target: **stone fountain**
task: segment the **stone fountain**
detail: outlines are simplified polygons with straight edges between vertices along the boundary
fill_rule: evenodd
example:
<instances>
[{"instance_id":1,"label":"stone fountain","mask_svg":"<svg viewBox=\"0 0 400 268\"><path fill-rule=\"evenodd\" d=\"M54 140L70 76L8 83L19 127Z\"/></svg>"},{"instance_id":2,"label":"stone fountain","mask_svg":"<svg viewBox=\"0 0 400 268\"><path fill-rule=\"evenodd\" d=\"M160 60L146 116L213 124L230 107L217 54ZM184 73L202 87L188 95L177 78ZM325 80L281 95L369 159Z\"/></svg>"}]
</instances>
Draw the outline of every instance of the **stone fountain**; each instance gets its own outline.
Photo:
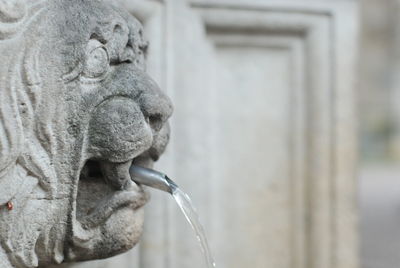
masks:
<instances>
[{"instance_id":1,"label":"stone fountain","mask_svg":"<svg viewBox=\"0 0 400 268\"><path fill-rule=\"evenodd\" d=\"M148 199L146 192L130 179L129 170L131 163L150 168L163 152L168 141L169 129L166 122L172 112L172 104L145 71L145 57L148 44L144 38L142 26L134 17L110 4L94 0L0 0L0 268L20 268L43 267L56 264L106 258L127 251L138 242L142 230L143 218L143 207Z\"/></svg>"}]
</instances>

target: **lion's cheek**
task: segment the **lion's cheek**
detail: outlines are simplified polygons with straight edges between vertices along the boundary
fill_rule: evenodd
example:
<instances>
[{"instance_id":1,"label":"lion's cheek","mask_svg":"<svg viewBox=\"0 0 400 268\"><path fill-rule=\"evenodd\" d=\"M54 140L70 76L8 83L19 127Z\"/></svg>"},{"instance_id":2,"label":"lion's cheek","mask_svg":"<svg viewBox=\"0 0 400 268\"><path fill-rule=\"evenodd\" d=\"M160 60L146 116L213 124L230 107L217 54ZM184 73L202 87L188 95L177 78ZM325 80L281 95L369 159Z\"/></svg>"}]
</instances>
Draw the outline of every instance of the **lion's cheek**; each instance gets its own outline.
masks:
<instances>
[{"instance_id":1,"label":"lion's cheek","mask_svg":"<svg viewBox=\"0 0 400 268\"><path fill-rule=\"evenodd\" d=\"M124 98L114 98L99 105L92 115L89 125L89 141L88 148L89 154L93 157L117 161L125 161L133 158L151 146L152 142L152 132L150 127L146 122L145 118L137 104L131 100Z\"/></svg>"}]
</instances>

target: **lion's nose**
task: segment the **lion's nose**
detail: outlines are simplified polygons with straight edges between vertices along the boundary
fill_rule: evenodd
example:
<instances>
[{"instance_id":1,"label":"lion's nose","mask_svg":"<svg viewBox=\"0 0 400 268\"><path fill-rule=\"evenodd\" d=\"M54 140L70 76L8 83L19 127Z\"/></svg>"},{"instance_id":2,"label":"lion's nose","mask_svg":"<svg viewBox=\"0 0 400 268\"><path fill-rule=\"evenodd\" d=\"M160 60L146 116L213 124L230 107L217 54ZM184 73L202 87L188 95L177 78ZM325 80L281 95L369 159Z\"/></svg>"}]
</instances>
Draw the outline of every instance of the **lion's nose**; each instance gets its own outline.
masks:
<instances>
[{"instance_id":1,"label":"lion's nose","mask_svg":"<svg viewBox=\"0 0 400 268\"><path fill-rule=\"evenodd\" d=\"M147 121L153 130L157 131L161 130L163 126L171 115L173 110L172 104L169 98L159 89L157 85L153 82L154 83L152 89L148 92L143 93L141 97L140 104L143 113Z\"/></svg>"}]
</instances>

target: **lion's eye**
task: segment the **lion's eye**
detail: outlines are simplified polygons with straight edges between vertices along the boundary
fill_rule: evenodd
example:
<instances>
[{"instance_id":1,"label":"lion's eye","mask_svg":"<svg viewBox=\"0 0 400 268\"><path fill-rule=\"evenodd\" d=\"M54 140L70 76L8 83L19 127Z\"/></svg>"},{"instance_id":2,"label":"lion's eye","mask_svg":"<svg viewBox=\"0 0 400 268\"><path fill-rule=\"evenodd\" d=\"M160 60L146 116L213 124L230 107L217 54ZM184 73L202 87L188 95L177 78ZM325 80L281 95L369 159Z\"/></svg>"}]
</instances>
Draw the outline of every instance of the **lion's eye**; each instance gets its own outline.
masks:
<instances>
[{"instance_id":1,"label":"lion's eye","mask_svg":"<svg viewBox=\"0 0 400 268\"><path fill-rule=\"evenodd\" d=\"M84 75L91 78L95 78L101 76L107 72L110 66L109 65L110 59L107 51L105 47L97 40L90 40L88 46L86 59L84 69Z\"/></svg>"}]
</instances>

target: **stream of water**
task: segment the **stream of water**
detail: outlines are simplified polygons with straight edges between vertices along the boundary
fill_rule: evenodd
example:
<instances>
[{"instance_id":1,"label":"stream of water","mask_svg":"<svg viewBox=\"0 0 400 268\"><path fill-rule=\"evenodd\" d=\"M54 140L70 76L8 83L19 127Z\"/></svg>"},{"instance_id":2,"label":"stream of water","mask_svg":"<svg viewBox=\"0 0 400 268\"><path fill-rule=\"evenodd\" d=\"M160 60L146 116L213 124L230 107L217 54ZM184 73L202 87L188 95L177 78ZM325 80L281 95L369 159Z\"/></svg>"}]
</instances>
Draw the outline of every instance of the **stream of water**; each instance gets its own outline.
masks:
<instances>
[{"instance_id":1,"label":"stream of water","mask_svg":"<svg viewBox=\"0 0 400 268\"><path fill-rule=\"evenodd\" d=\"M207 268L212 268L216 267L215 263L210 250L203 226L202 226L197 213L188 195L181 190L169 177L164 174L154 170L134 165L132 165L129 170L132 180L140 184L141 184L170 193L173 197L187 220L196 234L196 236L200 244L206 260Z\"/></svg>"},{"instance_id":2,"label":"stream of water","mask_svg":"<svg viewBox=\"0 0 400 268\"><path fill-rule=\"evenodd\" d=\"M200 244L205 257L208 268L212 268L216 267L214 260L209 247L207 239L205 235L204 229L200 222L199 217L188 195L178 188L174 188L172 194L176 202L187 220L190 224L192 228L195 232L198 240Z\"/></svg>"}]
</instances>

